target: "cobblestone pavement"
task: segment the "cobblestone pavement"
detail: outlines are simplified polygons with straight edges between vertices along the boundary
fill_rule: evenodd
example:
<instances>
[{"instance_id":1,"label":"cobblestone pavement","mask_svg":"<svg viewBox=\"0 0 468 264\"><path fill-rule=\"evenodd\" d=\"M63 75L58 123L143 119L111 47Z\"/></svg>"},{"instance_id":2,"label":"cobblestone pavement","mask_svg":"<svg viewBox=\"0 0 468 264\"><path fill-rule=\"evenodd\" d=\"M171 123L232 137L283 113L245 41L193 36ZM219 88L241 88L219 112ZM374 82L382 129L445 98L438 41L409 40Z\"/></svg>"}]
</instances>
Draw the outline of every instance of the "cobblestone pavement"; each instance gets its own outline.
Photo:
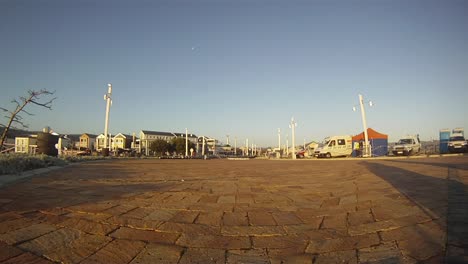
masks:
<instances>
[{"instance_id":1,"label":"cobblestone pavement","mask_svg":"<svg viewBox=\"0 0 468 264\"><path fill-rule=\"evenodd\" d=\"M46 175L0 188L0 263L49 263L53 262L76 263L420 263L468 262L468 156L457 157L377 160L332 160L290 161L256 160L241 161L219 160L120 160L96 162L70 166L50 172Z\"/></svg>"}]
</instances>

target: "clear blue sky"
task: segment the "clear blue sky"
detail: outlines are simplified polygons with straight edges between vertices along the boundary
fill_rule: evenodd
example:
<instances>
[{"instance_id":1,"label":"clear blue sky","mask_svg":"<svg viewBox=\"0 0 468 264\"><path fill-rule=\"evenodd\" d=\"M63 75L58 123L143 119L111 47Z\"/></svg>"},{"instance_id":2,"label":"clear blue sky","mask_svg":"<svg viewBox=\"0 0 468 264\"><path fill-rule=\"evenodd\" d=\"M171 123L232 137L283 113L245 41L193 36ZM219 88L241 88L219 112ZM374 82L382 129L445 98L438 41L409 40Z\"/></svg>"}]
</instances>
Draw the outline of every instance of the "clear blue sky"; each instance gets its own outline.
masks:
<instances>
[{"instance_id":1,"label":"clear blue sky","mask_svg":"<svg viewBox=\"0 0 468 264\"><path fill-rule=\"evenodd\" d=\"M422 139L438 138L440 128L468 127L468 1L399 1L395 0L367 1L202 1L86 1L0 0L0 106L10 107L9 101L31 89L45 88L57 92L52 112L32 106L28 109L36 116L25 118L31 129L40 129L46 125L61 133L102 133L104 129L105 105L103 98L108 83L113 83L113 105L111 110L110 133L137 133L141 130L184 131L186 127L194 134L212 136L224 141L226 133L242 142L246 138L262 146L277 145L277 127L292 138L288 125L292 115L297 121L297 142L320 140L329 135L361 133L362 129L360 113L351 110L357 104L359 92L376 104L367 110L368 126L389 135L391 142L404 134L419 133Z\"/></svg>"}]
</instances>

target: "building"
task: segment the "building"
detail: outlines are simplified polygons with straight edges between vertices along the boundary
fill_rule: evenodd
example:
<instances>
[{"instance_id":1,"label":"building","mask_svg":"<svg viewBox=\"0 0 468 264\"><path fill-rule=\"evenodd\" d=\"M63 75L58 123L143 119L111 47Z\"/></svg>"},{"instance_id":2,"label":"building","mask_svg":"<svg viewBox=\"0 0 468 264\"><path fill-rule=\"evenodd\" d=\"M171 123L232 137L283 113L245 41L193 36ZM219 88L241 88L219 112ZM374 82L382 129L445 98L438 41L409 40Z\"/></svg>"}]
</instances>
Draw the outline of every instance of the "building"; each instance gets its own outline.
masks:
<instances>
[{"instance_id":1,"label":"building","mask_svg":"<svg viewBox=\"0 0 468 264\"><path fill-rule=\"evenodd\" d=\"M112 141L112 149L130 149L132 144L133 138L132 136L123 134L121 133L119 133L113 137Z\"/></svg>"},{"instance_id":2,"label":"building","mask_svg":"<svg viewBox=\"0 0 468 264\"><path fill-rule=\"evenodd\" d=\"M169 143L172 139L180 137L184 139L186 135L185 133L181 133L163 132L157 131L141 130L140 133L140 138L139 151L140 153L144 153L149 156L149 147L151 143L152 142L158 140L164 140ZM188 140L194 144L197 144L197 136L193 134L188 134Z\"/></svg>"},{"instance_id":3,"label":"building","mask_svg":"<svg viewBox=\"0 0 468 264\"><path fill-rule=\"evenodd\" d=\"M81 135L79 139L79 149L82 150L86 150L86 149L90 150L95 149L95 145L97 136L92 134L85 133Z\"/></svg>"},{"instance_id":4,"label":"building","mask_svg":"<svg viewBox=\"0 0 468 264\"><path fill-rule=\"evenodd\" d=\"M15 151L16 153L20 153L35 154L37 149L37 135L29 135L27 136L20 136L15 138Z\"/></svg>"}]
</instances>

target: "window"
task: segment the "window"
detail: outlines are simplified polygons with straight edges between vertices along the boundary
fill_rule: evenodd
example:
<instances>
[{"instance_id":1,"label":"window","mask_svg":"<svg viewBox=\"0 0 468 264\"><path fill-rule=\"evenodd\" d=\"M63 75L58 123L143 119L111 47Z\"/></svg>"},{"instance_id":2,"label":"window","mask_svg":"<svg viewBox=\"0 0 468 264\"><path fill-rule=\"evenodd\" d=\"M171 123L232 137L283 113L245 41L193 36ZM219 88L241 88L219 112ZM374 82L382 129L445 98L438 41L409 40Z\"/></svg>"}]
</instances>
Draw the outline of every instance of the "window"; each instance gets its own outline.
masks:
<instances>
[{"instance_id":1,"label":"window","mask_svg":"<svg viewBox=\"0 0 468 264\"><path fill-rule=\"evenodd\" d=\"M346 144L344 139L338 139L338 145L345 145Z\"/></svg>"},{"instance_id":2,"label":"window","mask_svg":"<svg viewBox=\"0 0 468 264\"><path fill-rule=\"evenodd\" d=\"M333 141L330 141L329 146L331 147L336 145L336 144L335 140L331 140Z\"/></svg>"}]
</instances>

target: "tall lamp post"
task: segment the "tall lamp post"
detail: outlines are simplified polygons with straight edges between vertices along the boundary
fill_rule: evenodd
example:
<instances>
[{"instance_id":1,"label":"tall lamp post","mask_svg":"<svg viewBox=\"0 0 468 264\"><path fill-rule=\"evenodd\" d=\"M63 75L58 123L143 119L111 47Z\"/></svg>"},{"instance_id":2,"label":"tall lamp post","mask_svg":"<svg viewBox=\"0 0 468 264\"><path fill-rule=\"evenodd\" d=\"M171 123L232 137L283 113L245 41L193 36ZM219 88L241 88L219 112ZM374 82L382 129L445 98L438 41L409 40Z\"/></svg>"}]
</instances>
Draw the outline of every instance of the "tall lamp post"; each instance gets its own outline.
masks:
<instances>
[{"instance_id":1,"label":"tall lamp post","mask_svg":"<svg viewBox=\"0 0 468 264\"><path fill-rule=\"evenodd\" d=\"M279 127L278 129L278 150L280 153L281 149L281 131Z\"/></svg>"},{"instance_id":2,"label":"tall lamp post","mask_svg":"<svg viewBox=\"0 0 468 264\"><path fill-rule=\"evenodd\" d=\"M365 112L363 96L360 94L357 96L359 97L359 101L361 112L362 121L364 132L365 141L363 147L363 157L369 157L372 155L368 138L367 125L366 115ZM369 106L371 106L372 108L373 104L372 101L369 101ZM356 107L353 107L353 111L356 111Z\"/></svg>"},{"instance_id":3,"label":"tall lamp post","mask_svg":"<svg viewBox=\"0 0 468 264\"><path fill-rule=\"evenodd\" d=\"M185 157L188 157L188 130L186 127L185 131L186 129L185 148Z\"/></svg>"},{"instance_id":4,"label":"tall lamp post","mask_svg":"<svg viewBox=\"0 0 468 264\"><path fill-rule=\"evenodd\" d=\"M295 148L295 128L297 125L298 124L294 121L294 117L292 117L291 120L289 127L292 129L292 159L296 159Z\"/></svg>"},{"instance_id":5,"label":"tall lamp post","mask_svg":"<svg viewBox=\"0 0 468 264\"><path fill-rule=\"evenodd\" d=\"M106 100L106 106L105 125L105 129L104 133L105 137L104 142L104 148L102 149L107 149L108 133L109 120L110 108L112 104L111 93L112 95L112 84L109 83L108 86L108 90L107 94L104 95L104 100Z\"/></svg>"}]
</instances>

